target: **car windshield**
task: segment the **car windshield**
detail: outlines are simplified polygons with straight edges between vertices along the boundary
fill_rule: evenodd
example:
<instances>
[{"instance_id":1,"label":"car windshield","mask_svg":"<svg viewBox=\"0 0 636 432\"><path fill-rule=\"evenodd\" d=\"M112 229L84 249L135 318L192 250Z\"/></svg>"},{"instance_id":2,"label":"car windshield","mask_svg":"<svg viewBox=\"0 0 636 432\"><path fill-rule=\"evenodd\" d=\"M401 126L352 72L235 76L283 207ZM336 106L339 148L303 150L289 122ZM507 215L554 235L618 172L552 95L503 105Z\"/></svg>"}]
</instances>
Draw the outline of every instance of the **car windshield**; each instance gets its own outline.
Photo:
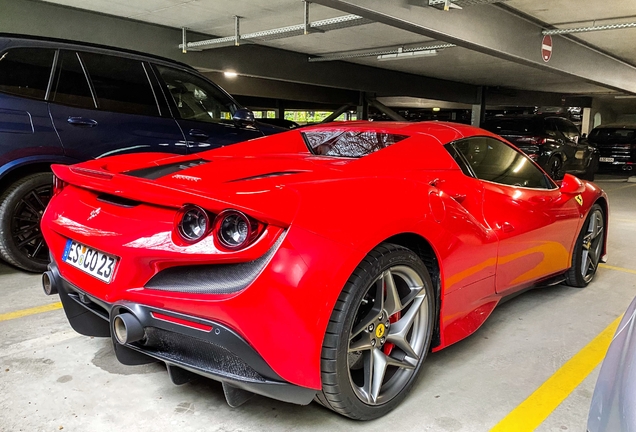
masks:
<instances>
[{"instance_id":1,"label":"car windshield","mask_svg":"<svg viewBox=\"0 0 636 432\"><path fill-rule=\"evenodd\" d=\"M381 132L369 131L333 130L315 130L301 133L306 143L312 153L317 155L337 157L359 158L390 146L408 137L405 135L399 135Z\"/></svg>"},{"instance_id":2,"label":"car windshield","mask_svg":"<svg viewBox=\"0 0 636 432\"><path fill-rule=\"evenodd\" d=\"M487 121L484 125L484 129L500 135L523 135L534 134L536 129L535 124L532 119L522 118L517 119L494 119Z\"/></svg>"},{"instance_id":3,"label":"car windshield","mask_svg":"<svg viewBox=\"0 0 636 432\"><path fill-rule=\"evenodd\" d=\"M636 129L618 128L600 128L598 129L594 129L590 134L588 139L592 142L597 143L616 143L620 144L625 143L630 143L634 141L636 137Z\"/></svg>"}]
</instances>

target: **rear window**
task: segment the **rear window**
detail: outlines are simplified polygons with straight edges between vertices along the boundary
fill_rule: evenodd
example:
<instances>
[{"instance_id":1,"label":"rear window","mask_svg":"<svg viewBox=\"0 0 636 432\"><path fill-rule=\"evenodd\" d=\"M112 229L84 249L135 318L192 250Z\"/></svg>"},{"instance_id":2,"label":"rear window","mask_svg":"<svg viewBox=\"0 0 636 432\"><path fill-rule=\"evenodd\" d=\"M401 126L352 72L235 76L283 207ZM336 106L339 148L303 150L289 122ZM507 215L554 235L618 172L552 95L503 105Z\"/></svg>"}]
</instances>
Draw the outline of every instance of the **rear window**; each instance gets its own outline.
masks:
<instances>
[{"instance_id":1,"label":"rear window","mask_svg":"<svg viewBox=\"0 0 636 432\"><path fill-rule=\"evenodd\" d=\"M50 76L54 55L54 49L34 48L16 48L0 54L0 92L4 92L26 97L38 99L44 99Z\"/></svg>"},{"instance_id":2,"label":"rear window","mask_svg":"<svg viewBox=\"0 0 636 432\"><path fill-rule=\"evenodd\" d=\"M85 65L93 85L99 109L107 111L129 114L135 114L153 116L160 115L152 88L145 70L141 61L137 60L93 53L83 52L80 56Z\"/></svg>"},{"instance_id":3,"label":"rear window","mask_svg":"<svg viewBox=\"0 0 636 432\"><path fill-rule=\"evenodd\" d=\"M524 135L536 133L536 123L531 119L494 119L486 122L483 127L487 130L500 135Z\"/></svg>"},{"instance_id":4,"label":"rear window","mask_svg":"<svg viewBox=\"0 0 636 432\"><path fill-rule=\"evenodd\" d=\"M318 155L337 157L359 158L390 146L409 137L407 136L380 132L368 131L332 130L305 131L302 134L311 152Z\"/></svg>"},{"instance_id":5,"label":"rear window","mask_svg":"<svg viewBox=\"0 0 636 432\"><path fill-rule=\"evenodd\" d=\"M57 65L57 76L53 87L51 91L51 100L56 103L63 104L88 109L94 109L96 106L85 74L83 70L76 52L63 50L59 54Z\"/></svg>"},{"instance_id":6,"label":"rear window","mask_svg":"<svg viewBox=\"0 0 636 432\"><path fill-rule=\"evenodd\" d=\"M603 128L601 129L594 129L590 134L588 138L591 141L595 143L619 143L617 144L626 143L632 143L636 137L636 129L618 128Z\"/></svg>"}]
</instances>

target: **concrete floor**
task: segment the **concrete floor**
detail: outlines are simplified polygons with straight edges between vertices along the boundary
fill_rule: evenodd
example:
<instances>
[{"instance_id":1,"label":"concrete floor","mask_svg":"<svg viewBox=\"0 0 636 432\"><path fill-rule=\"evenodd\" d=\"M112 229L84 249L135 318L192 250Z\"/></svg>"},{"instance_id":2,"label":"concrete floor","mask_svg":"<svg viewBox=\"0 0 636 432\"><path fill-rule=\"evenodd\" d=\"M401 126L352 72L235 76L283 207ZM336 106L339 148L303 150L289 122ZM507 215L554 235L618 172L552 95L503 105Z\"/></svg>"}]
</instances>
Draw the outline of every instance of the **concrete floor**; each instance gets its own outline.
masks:
<instances>
[{"instance_id":1,"label":"concrete floor","mask_svg":"<svg viewBox=\"0 0 636 432\"><path fill-rule=\"evenodd\" d=\"M108 339L82 337L71 330L61 309L0 323L0 431L184 431L209 431L362 430L366 432L387 430L450 431L486 431L495 425L626 309L636 292L636 275L601 268L592 284L584 290L561 286L530 291L498 307L483 327L471 337L439 353L431 354L409 397L388 416L370 423L358 423L336 415L315 404L302 407L257 397L235 410L226 405L220 384L205 379L179 387L171 384L164 367L157 365L130 367L117 363ZM609 265L636 270L636 183L627 183L625 178L599 176L598 184L608 192L611 202ZM59 298L43 296L38 275L28 275L0 263L0 314L55 302ZM539 427L539 431L584 431L593 388L598 372L598 367Z\"/></svg>"}]
</instances>

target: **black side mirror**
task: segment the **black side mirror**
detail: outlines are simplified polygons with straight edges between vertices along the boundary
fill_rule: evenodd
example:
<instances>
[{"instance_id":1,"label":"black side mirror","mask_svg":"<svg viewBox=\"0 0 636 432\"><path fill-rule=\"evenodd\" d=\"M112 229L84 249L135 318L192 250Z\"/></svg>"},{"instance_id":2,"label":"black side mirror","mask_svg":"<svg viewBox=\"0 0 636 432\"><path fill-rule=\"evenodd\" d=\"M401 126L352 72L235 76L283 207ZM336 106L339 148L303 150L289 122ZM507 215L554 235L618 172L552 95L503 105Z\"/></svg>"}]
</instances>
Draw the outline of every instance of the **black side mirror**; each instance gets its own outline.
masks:
<instances>
[{"instance_id":1,"label":"black side mirror","mask_svg":"<svg viewBox=\"0 0 636 432\"><path fill-rule=\"evenodd\" d=\"M255 118L253 112L250 110L245 108L241 108L236 110L232 117L233 121L236 127L254 126L255 122Z\"/></svg>"}]
</instances>

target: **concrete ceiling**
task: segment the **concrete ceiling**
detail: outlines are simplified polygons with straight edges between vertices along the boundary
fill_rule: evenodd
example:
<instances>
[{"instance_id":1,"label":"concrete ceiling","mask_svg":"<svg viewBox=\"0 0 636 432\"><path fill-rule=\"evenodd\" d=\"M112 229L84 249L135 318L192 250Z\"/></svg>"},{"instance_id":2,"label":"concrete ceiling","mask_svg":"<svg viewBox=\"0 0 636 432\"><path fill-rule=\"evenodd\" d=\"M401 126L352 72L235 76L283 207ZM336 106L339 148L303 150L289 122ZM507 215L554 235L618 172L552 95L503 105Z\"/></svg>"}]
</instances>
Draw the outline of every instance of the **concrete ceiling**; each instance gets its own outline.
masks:
<instances>
[{"instance_id":1,"label":"concrete ceiling","mask_svg":"<svg viewBox=\"0 0 636 432\"><path fill-rule=\"evenodd\" d=\"M561 0L557 2L553 0L510 0L505 4L540 21L549 24L555 28L570 28L596 26L620 23L636 22L636 1L630 0L595 1L591 0ZM574 34L575 37L593 46L603 50L632 64L636 65L636 45L632 42L636 40L636 29L609 30Z\"/></svg>"},{"instance_id":2,"label":"concrete ceiling","mask_svg":"<svg viewBox=\"0 0 636 432\"><path fill-rule=\"evenodd\" d=\"M303 23L303 3L298 0L234 0L230 3L216 0L112 0L107 2L100 0L48 0L49 2L176 28L187 27L193 31L220 37L234 35L234 15L241 16L241 34L299 24ZM579 79L505 60L465 48L453 47L440 52L437 56L386 62L379 62L375 56L345 60L375 67L472 84L571 94L588 94L611 93L608 89ZM380 23L372 23L355 27L259 42L268 46L311 55L386 47L415 46L434 42L429 38ZM504 4L513 13L520 13L535 21L557 28L565 28L619 22L636 21L636 0L614 0L606 2L595 0L510 0ZM636 29L575 34L577 39L636 66ZM347 15L340 11L313 4L310 10L311 21ZM486 6L471 6L477 8Z\"/></svg>"}]
</instances>

